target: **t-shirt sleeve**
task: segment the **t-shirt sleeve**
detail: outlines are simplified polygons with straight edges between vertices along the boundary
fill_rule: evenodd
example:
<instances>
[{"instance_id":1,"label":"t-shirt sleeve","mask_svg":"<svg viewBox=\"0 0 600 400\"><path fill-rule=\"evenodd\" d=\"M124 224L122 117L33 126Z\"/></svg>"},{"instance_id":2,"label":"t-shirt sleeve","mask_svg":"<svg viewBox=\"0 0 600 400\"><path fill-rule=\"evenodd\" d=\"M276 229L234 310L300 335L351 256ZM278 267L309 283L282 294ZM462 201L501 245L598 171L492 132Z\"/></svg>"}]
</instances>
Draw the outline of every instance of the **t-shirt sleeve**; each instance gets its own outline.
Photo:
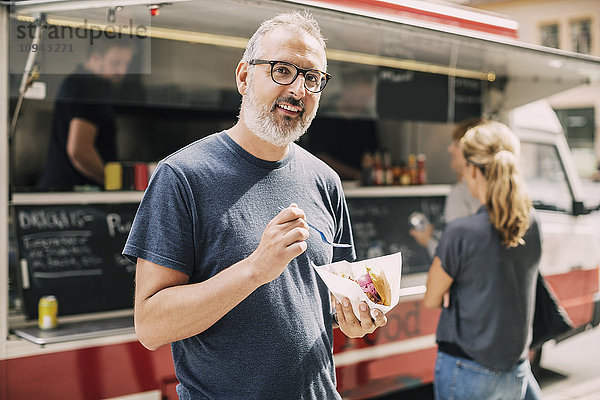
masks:
<instances>
[{"instance_id":1,"label":"t-shirt sleeve","mask_svg":"<svg viewBox=\"0 0 600 400\"><path fill-rule=\"evenodd\" d=\"M459 233L452 224L449 224L443 232L438 244L436 252L436 256L440 258L443 270L449 274L455 280L458 272L459 272L460 262L460 237Z\"/></svg>"},{"instance_id":2,"label":"t-shirt sleeve","mask_svg":"<svg viewBox=\"0 0 600 400\"><path fill-rule=\"evenodd\" d=\"M136 214L122 254L134 262L139 258L192 275L195 254L194 245L194 224L195 216L193 212L191 191L184 177L178 173L169 165L161 162L154 173Z\"/></svg>"},{"instance_id":3,"label":"t-shirt sleeve","mask_svg":"<svg viewBox=\"0 0 600 400\"><path fill-rule=\"evenodd\" d=\"M350 261L354 261L356 258L356 253L354 245L351 224L347 203L340 183L339 192L339 203L338 203L336 219L337 223L337 230L334 238L334 242L339 243L345 243L352 244L351 249L345 248L334 248L333 259L334 262L343 260Z\"/></svg>"},{"instance_id":4,"label":"t-shirt sleeve","mask_svg":"<svg viewBox=\"0 0 600 400\"><path fill-rule=\"evenodd\" d=\"M541 228L539 222L538 214L536 210L532 208L530 212L530 223L531 229L534 229L538 239L541 247L543 242L543 238Z\"/></svg>"}]
</instances>

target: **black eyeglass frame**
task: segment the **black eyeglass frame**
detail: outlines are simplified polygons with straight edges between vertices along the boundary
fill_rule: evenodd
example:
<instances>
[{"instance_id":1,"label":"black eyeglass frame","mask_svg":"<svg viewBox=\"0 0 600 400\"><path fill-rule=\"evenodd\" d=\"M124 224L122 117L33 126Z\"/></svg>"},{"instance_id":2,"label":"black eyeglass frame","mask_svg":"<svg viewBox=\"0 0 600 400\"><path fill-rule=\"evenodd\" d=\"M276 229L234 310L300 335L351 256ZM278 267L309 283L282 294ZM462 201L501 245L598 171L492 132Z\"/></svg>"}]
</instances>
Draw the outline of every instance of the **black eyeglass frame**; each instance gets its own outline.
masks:
<instances>
[{"instance_id":1,"label":"black eyeglass frame","mask_svg":"<svg viewBox=\"0 0 600 400\"><path fill-rule=\"evenodd\" d=\"M332 77L332 75L328 73L315 69L305 69L301 68L294 64L290 62L283 61L277 60L272 60L252 59L247 62L251 65L257 65L270 64L271 68L270 73L272 80L277 84L285 86L290 85L295 82L295 81L300 73L305 77L307 72L314 72L325 75L324 82L325 82L319 90L315 91L310 89L306 84L306 78L304 81L304 88L312 93L319 93L323 91L326 86L328 82ZM279 63L287 65L292 66L296 69L296 74L292 80L289 83L285 84L276 81L273 76L273 70L274 66Z\"/></svg>"}]
</instances>

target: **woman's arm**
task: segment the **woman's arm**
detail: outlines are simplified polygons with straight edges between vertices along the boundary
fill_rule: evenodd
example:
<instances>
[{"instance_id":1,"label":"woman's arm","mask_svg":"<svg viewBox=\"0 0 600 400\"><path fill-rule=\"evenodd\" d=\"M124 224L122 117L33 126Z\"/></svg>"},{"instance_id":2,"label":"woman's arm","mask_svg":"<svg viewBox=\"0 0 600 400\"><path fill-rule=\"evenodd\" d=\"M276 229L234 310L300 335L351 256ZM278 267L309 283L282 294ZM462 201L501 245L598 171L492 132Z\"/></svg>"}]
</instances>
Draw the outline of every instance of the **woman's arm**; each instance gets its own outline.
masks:
<instances>
[{"instance_id":1,"label":"woman's arm","mask_svg":"<svg viewBox=\"0 0 600 400\"><path fill-rule=\"evenodd\" d=\"M444 302L445 304L444 298L447 294L454 279L443 270L440 258L436 256L433 261L428 274L426 286L427 288L425 295L424 304L426 308L440 308Z\"/></svg>"}]
</instances>

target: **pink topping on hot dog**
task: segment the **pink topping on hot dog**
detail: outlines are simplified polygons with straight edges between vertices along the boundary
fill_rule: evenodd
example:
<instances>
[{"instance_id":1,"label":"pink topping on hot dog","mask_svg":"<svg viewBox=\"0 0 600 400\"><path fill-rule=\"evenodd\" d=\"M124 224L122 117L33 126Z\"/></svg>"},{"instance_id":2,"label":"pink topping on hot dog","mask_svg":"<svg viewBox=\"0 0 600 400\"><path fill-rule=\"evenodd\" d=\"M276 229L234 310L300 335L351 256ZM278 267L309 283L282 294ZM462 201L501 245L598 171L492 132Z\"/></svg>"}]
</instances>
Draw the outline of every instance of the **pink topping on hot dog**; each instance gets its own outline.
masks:
<instances>
[{"instance_id":1,"label":"pink topping on hot dog","mask_svg":"<svg viewBox=\"0 0 600 400\"><path fill-rule=\"evenodd\" d=\"M366 273L359 277L357 281L362 290L366 293L370 293L375 299L379 300L379 295L372 281L371 277L369 273Z\"/></svg>"}]
</instances>

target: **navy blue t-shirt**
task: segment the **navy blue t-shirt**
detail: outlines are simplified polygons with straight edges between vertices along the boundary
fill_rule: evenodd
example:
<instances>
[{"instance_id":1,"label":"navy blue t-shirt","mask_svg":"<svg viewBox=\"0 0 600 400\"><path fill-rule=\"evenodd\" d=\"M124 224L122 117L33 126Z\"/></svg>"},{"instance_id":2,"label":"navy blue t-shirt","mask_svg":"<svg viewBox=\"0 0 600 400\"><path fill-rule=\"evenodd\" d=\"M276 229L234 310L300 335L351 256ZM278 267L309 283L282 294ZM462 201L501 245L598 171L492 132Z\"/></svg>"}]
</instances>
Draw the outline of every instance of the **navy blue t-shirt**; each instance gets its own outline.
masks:
<instances>
[{"instance_id":1,"label":"navy blue t-shirt","mask_svg":"<svg viewBox=\"0 0 600 400\"><path fill-rule=\"evenodd\" d=\"M124 252L132 259L139 257L160 265L181 271L190 276L190 283L205 281L224 269L249 256L257 247L267 223L278 214L280 206L286 207L293 202L303 209L308 220L323 230L328 237L339 242L352 243L352 236L348 212L339 177L325 164L295 144L290 145L288 154L282 160L275 162L258 159L243 149L224 131L193 143L160 162L152 178L135 218ZM328 289L309 264L309 260L320 265L343 259L354 260L354 250L332 248L324 244L315 232L310 232L307 250L290 263L279 277L258 289L207 330L195 336L172 343L172 353L179 383L178 392L181 399L338 399L333 361L331 307Z\"/></svg>"},{"instance_id":2,"label":"navy blue t-shirt","mask_svg":"<svg viewBox=\"0 0 600 400\"><path fill-rule=\"evenodd\" d=\"M450 307L442 309L437 330L437 341L457 345L468 357L489 368L507 371L527 355L528 346L531 341L536 282L538 267L541 256L541 238L539 226L533 212L530 216L530 227L524 237L525 244L510 249L502 245L499 233L491 223L485 206L481 206L476 214L454 220L447 225L440 240L436 255L441 259L442 267L454 280L450 290Z\"/></svg>"}]
</instances>

